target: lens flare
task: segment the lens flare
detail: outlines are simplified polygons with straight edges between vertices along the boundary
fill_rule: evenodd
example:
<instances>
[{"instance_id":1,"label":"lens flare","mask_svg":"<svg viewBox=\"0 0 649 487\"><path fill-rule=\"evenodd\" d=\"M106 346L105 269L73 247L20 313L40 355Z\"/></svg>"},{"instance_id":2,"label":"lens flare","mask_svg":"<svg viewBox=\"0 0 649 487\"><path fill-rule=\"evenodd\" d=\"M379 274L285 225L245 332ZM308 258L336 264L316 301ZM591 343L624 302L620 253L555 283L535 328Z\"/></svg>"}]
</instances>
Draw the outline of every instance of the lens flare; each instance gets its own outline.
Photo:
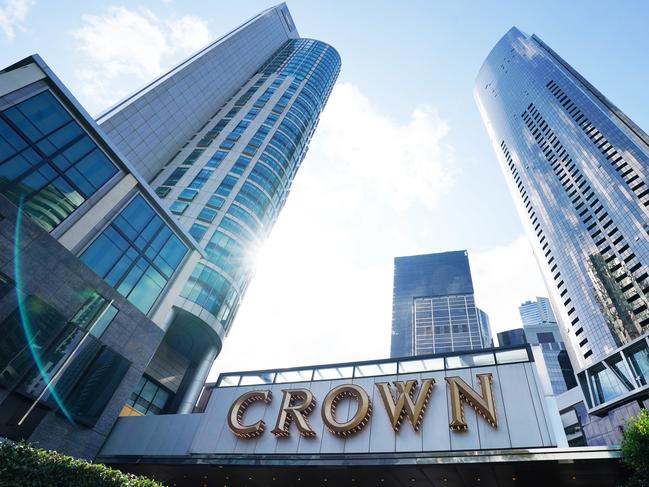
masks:
<instances>
[{"instance_id":1,"label":"lens flare","mask_svg":"<svg viewBox=\"0 0 649 487\"><path fill-rule=\"evenodd\" d=\"M19 313L24 334L30 351L39 373L43 379L52 397L62 413L71 423L75 423L73 419L53 385L50 384L51 379L41 359L39 351L35 345L33 329L28 310L25 304L24 295L22 291L22 281L20 259L20 236L22 220L22 213L23 199L19 202L15 228L14 241L14 279L16 287L16 293Z\"/></svg>"}]
</instances>

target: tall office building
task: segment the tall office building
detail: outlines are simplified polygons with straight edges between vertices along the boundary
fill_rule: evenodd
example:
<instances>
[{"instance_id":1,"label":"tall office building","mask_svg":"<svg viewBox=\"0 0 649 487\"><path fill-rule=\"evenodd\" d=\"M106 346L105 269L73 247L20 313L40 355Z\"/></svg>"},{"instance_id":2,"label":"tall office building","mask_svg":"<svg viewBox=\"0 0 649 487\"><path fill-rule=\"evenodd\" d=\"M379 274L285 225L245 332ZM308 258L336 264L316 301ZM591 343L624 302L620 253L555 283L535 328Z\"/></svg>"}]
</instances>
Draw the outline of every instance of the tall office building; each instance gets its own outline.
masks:
<instances>
[{"instance_id":1,"label":"tall office building","mask_svg":"<svg viewBox=\"0 0 649 487\"><path fill-rule=\"evenodd\" d=\"M189 59L99 117L100 125L148 180L179 223L197 241L203 254L174 304L175 315L169 328L171 349L183 348L182 333L176 331L176 321L190 321L205 334L200 352L195 354L193 378L188 384L179 411L188 413L192 410L212 364L218 354L251 278L255 253L272 228L288 196L293 179L306 153L307 147L340 69L340 57L333 48L322 42L299 38L288 9L283 4L266 11ZM153 363L166 362L166 350L160 350ZM189 370L190 364L178 364L176 370ZM150 372L160 379L162 370L158 367Z\"/></svg>"},{"instance_id":2,"label":"tall office building","mask_svg":"<svg viewBox=\"0 0 649 487\"><path fill-rule=\"evenodd\" d=\"M519 306L519 311L523 325L523 329L527 343L540 346L553 391L556 394L560 394L572 388L577 386L575 375L553 311L548 298L538 296L535 301L526 301Z\"/></svg>"},{"instance_id":3,"label":"tall office building","mask_svg":"<svg viewBox=\"0 0 649 487\"><path fill-rule=\"evenodd\" d=\"M37 441L39 445L86 457L93 457L119 414L132 415L191 412L252 275L251 257L271 229L283 205L340 68L340 58L333 48L318 41L299 38L285 4L265 11L219 39L93 121L38 55L30 57L0 72L0 279L0 325L10 339L0 342L0 435Z\"/></svg>"},{"instance_id":4,"label":"tall office building","mask_svg":"<svg viewBox=\"0 0 649 487\"><path fill-rule=\"evenodd\" d=\"M530 326L538 326L544 324L557 324L557 321L548 298L542 297L537 297L535 301L526 301L519 306L519 311L522 321L523 327Z\"/></svg>"},{"instance_id":5,"label":"tall office building","mask_svg":"<svg viewBox=\"0 0 649 487\"><path fill-rule=\"evenodd\" d=\"M391 357L397 357L485 348L491 345L491 334L487 315L476 307L467 251L448 252L395 258L394 271Z\"/></svg>"},{"instance_id":6,"label":"tall office building","mask_svg":"<svg viewBox=\"0 0 649 487\"><path fill-rule=\"evenodd\" d=\"M620 405L647 396L649 377L649 355L647 341L649 322L649 137L637 126L539 38L512 28L496 45L488 56L477 77L474 94L488 133L529 236L568 350L580 384L589 413L604 415Z\"/></svg>"},{"instance_id":7,"label":"tall office building","mask_svg":"<svg viewBox=\"0 0 649 487\"><path fill-rule=\"evenodd\" d=\"M490 320L486 312L478 308L476 309L478 316L478 320L481 332L482 340L482 346L485 348L489 348L494 346L494 342L492 333L491 329Z\"/></svg>"}]
</instances>

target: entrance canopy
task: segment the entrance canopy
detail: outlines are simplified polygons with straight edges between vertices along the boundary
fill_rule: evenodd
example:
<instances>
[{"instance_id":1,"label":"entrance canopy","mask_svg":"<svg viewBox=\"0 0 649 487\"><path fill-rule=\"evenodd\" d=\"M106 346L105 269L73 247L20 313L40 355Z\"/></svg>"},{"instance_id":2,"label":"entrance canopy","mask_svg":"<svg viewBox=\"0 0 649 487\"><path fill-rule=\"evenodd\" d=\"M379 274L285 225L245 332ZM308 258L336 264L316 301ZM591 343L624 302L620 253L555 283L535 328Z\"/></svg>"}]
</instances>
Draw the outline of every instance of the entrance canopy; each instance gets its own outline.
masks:
<instances>
[{"instance_id":1,"label":"entrance canopy","mask_svg":"<svg viewBox=\"0 0 649 487\"><path fill-rule=\"evenodd\" d=\"M619 450L606 447L581 447L579 448L467 452L430 455L393 454L389 455L335 455L326 457L278 456L251 459L238 455L197 457L190 459L166 458L128 458L112 465L126 471L155 478L170 486L185 487L193 486L261 487L274 486L281 487L326 486L365 487L527 487L536 486L615 487L624 483L625 473L619 461ZM104 457L101 461L114 462L118 459Z\"/></svg>"}]
</instances>

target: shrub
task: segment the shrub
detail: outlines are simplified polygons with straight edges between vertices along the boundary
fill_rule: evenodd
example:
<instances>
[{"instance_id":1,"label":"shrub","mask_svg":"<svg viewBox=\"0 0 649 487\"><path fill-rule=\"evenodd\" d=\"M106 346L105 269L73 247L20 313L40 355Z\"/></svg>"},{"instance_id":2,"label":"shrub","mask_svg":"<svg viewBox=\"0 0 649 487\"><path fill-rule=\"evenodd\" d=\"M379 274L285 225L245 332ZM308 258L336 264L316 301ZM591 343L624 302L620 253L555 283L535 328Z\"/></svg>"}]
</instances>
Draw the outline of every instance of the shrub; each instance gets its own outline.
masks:
<instances>
[{"instance_id":1,"label":"shrub","mask_svg":"<svg viewBox=\"0 0 649 487\"><path fill-rule=\"evenodd\" d=\"M18 486L23 487L163 487L162 484L146 478L124 473L107 467L101 464L95 464L56 452L33 447L26 442L16 443L5 441L0 444L0 487Z\"/></svg>"},{"instance_id":2,"label":"shrub","mask_svg":"<svg viewBox=\"0 0 649 487\"><path fill-rule=\"evenodd\" d=\"M626 485L629 487L649 487L649 412L644 408L637 417L629 420L624 430L622 445L621 444L623 461L633 472Z\"/></svg>"}]
</instances>

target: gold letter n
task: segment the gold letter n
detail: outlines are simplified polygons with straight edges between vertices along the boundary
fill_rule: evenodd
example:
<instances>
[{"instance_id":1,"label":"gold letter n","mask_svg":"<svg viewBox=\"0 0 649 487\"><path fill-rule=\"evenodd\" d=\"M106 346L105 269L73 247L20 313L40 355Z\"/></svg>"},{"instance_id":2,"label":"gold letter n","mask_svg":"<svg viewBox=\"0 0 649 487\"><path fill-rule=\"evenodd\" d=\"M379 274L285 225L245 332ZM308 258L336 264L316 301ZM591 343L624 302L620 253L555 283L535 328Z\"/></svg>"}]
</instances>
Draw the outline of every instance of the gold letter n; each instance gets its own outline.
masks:
<instances>
[{"instance_id":1,"label":"gold letter n","mask_svg":"<svg viewBox=\"0 0 649 487\"><path fill-rule=\"evenodd\" d=\"M476 374L481 386L482 397L476 391L460 377L446 377L445 379L449 386L450 391L452 420L449 424L450 428L454 430L466 430L468 426L465 419L462 401L470 405L479 414L493 427L497 429L497 418L492 388L492 384L493 378L491 373Z\"/></svg>"}]
</instances>

